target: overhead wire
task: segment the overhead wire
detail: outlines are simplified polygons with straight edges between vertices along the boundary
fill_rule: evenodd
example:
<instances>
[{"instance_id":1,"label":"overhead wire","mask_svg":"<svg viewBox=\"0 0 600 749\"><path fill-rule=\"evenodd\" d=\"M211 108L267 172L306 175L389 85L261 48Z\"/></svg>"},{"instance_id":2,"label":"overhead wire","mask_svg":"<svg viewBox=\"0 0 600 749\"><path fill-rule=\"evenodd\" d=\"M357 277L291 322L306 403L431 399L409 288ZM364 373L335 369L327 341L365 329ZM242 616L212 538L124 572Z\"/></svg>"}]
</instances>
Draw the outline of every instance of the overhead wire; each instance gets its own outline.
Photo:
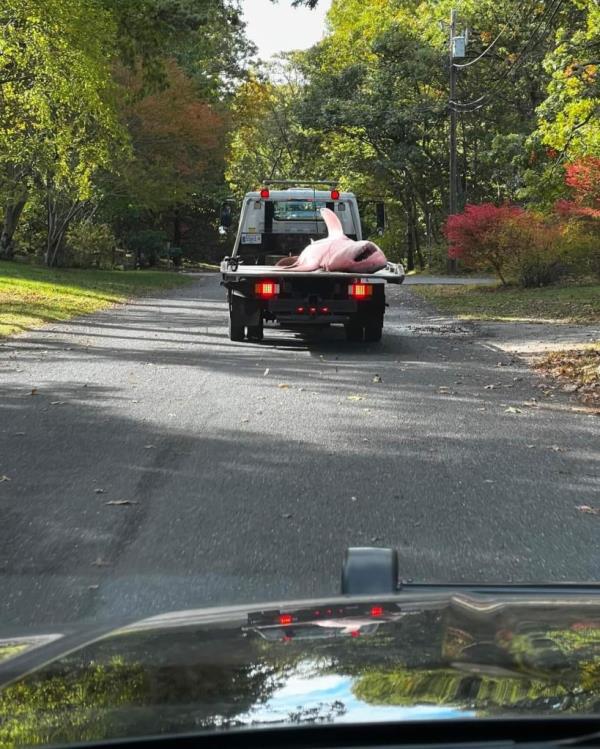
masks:
<instances>
[{"instance_id":1,"label":"overhead wire","mask_svg":"<svg viewBox=\"0 0 600 749\"><path fill-rule=\"evenodd\" d=\"M466 102L462 102L451 100L449 102L450 107L459 113L467 113L472 111L476 111L486 105L488 100L495 94L500 86L500 81L504 80L508 77L518 68L526 54L537 46L543 36L536 38L543 24L550 24L566 0L552 0L549 6L546 10L535 28L521 49L516 58L511 64L505 73L496 77L493 82L496 84L492 89L476 99Z\"/></svg>"}]
</instances>

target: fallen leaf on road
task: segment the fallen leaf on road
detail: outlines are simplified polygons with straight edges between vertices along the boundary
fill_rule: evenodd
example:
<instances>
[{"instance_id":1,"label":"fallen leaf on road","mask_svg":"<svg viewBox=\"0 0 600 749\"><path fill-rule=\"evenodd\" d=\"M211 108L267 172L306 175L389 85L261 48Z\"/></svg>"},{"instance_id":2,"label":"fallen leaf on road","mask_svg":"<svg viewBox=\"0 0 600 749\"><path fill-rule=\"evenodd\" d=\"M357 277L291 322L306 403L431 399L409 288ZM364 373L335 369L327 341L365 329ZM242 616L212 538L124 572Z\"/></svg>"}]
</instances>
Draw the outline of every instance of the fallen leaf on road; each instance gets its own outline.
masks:
<instances>
[{"instance_id":1,"label":"fallen leaf on road","mask_svg":"<svg viewBox=\"0 0 600 749\"><path fill-rule=\"evenodd\" d=\"M138 501L130 500L124 499L126 500L111 500L106 502L105 504L108 505L117 506L134 505L138 505L139 503Z\"/></svg>"},{"instance_id":2,"label":"fallen leaf on road","mask_svg":"<svg viewBox=\"0 0 600 749\"><path fill-rule=\"evenodd\" d=\"M359 395L351 395L347 397L348 400L353 401L359 401L364 400L364 397Z\"/></svg>"},{"instance_id":3,"label":"fallen leaf on road","mask_svg":"<svg viewBox=\"0 0 600 749\"><path fill-rule=\"evenodd\" d=\"M241 423L249 423L250 419L246 418L241 420Z\"/></svg>"},{"instance_id":4,"label":"fallen leaf on road","mask_svg":"<svg viewBox=\"0 0 600 749\"><path fill-rule=\"evenodd\" d=\"M102 488L97 488L94 490L96 494L100 494L104 493L105 490Z\"/></svg>"},{"instance_id":5,"label":"fallen leaf on road","mask_svg":"<svg viewBox=\"0 0 600 749\"><path fill-rule=\"evenodd\" d=\"M290 387L290 385L286 383L280 383L276 386L280 389L289 389Z\"/></svg>"},{"instance_id":6,"label":"fallen leaf on road","mask_svg":"<svg viewBox=\"0 0 600 749\"><path fill-rule=\"evenodd\" d=\"M92 566L102 567L109 566L110 566L111 563L101 558L97 558L93 563L92 561Z\"/></svg>"},{"instance_id":7,"label":"fallen leaf on road","mask_svg":"<svg viewBox=\"0 0 600 749\"><path fill-rule=\"evenodd\" d=\"M37 388L32 388L30 394L30 395L34 396L33 395L37 394L38 391Z\"/></svg>"},{"instance_id":8,"label":"fallen leaf on road","mask_svg":"<svg viewBox=\"0 0 600 749\"><path fill-rule=\"evenodd\" d=\"M557 445L551 445L549 449L550 449L556 452L563 452L564 450L565 449Z\"/></svg>"},{"instance_id":9,"label":"fallen leaf on road","mask_svg":"<svg viewBox=\"0 0 600 749\"><path fill-rule=\"evenodd\" d=\"M292 518L292 513L283 513L282 516L284 519L288 519Z\"/></svg>"},{"instance_id":10,"label":"fallen leaf on road","mask_svg":"<svg viewBox=\"0 0 600 749\"><path fill-rule=\"evenodd\" d=\"M7 482L11 480L8 476L4 475L1 475L0 478L0 483L5 482Z\"/></svg>"},{"instance_id":11,"label":"fallen leaf on road","mask_svg":"<svg viewBox=\"0 0 600 749\"><path fill-rule=\"evenodd\" d=\"M267 376L269 374L270 370L269 368L266 368L263 374L263 376Z\"/></svg>"},{"instance_id":12,"label":"fallen leaf on road","mask_svg":"<svg viewBox=\"0 0 600 749\"><path fill-rule=\"evenodd\" d=\"M96 590L100 587L99 586L98 584L94 585L89 585L88 588L90 590Z\"/></svg>"},{"instance_id":13,"label":"fallen leaf on road","mask_svg":"<svg viewBox=\"0 0 600 749\"><path fill-rule=\"evenodd\" d=\"M518 408L510 406L511 407L509 407L505 409L505 413L514 413L512 414L522 413L522 410Z\"/></svg>"},{"instance_id":14,"label":"fallen leaf on road","mask_svg":"<svg viewBox=\"0 0 600 749\"><path fill-rule=\"evenodd\" d=\"M26 433L24 432L16 432L15 431L14 436L25 436Z\"/></svg>"},{"instance_id":15,"label":"fallen leaf on road","mask_svg":"<svg viewBox=\"0 0 600 749\"><path fill-rule=\"evenodd\" d=\"M62 405L66 402L64 401L54 401L50 402L50 405L54 406L55 405Z\"/></svg>"},{"instance_id":16,"label":"fallen leaf on road","mask_svg":"<svg viewBox=\"0 0 600 749\"><path fill-rule=\"evenodd\" d=\"M495 388L497 386L493 384L489 384L484 386L484 389L489 390L491 390Z\"/></svg>"},{"instance_id":17,"label":"fallen leaf on road","mask_svg":"<svg viewBox=\"0 0 600 749\"><path fill-rule=\"evenodd\" d=\"M356 500L357 502L357 498L356 496L352 496L351 499L351 501L355 502Z\"/></svg>"},{"instance_id":18,"label":"fallen leaf on road","mask_svg":"<svg viewBox=\"0 0 600 749\"><path fill-rule=\"evenodd\" d=\"M592 507L588 505L580 505L575 508L579 511L587 514L600 515L600 507Z\"/></svg>"},{"instance_id":19,"label":"fallen leaf on road","mask_svg":"<svg viewBox=\"0 0 600 749\"><path fill-rule=\"evenodd\" d=\"M144 449L156 449L156 446L152 444L148 444L144 446Z\"/></svg>"},{"instance_id":20,"label":"fallen leaf on road","mask_svg":"<svg viewBox=\"0 0 600 749\"><path fill-rule=\"evenodd\" d=\"M375 375L372 381L375 383L381 383L383 382L381 377L379 375Z\"/></svg>"},{"instance_id":21,"label":"fallen leaf on road","mask_svg":"<svg viewBox=\"0 0 600 749\"><path fill-rule=\"evenodd\" d=\"M535 447L535 445L533 444L527 444L526 447L530 449Z\"/></svg>"}]
</instances>

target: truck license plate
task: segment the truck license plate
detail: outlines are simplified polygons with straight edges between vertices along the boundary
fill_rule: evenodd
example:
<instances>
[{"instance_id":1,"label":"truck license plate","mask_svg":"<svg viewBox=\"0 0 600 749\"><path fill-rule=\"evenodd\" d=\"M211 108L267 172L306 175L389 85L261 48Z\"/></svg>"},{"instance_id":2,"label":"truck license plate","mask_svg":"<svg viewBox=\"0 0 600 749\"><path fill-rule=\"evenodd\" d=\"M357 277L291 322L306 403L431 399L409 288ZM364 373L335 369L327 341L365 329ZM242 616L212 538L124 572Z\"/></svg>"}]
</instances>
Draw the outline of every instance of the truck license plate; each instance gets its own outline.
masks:
<instances>
[{"instance_id":1,"label":"truck license plate","mask_svg":"<svg viewBox=\"0 0 600 749\"><path fill-rule=\"evenodd\" d=\"M252 234L246 233L242 235L241 240L242 244L261 244L262 240L262 234Z\"/></svg>"}]
</instances>

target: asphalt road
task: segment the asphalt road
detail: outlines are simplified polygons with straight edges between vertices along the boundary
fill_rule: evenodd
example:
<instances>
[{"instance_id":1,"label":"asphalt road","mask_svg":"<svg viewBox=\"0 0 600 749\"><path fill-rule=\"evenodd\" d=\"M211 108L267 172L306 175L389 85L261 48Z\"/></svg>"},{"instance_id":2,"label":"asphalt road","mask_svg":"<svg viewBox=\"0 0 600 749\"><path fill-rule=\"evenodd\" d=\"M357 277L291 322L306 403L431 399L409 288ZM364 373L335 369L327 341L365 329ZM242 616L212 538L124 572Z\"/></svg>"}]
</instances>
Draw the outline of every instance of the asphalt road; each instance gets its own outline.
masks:
<instances>
[{"instance_id":1,"label":"asphalt road","mask_svg":"<svg viewBox=\"0 0 600 749\"><path fill-rule=\"evenodd\" d=\"M284 331L268 330L264 344L233 344L227 339L225 298L215 275L204 275L190 287L15 338L0 344L0 478L0 532L0 635L31 627L45 631L78 621L123 620L180 608L338 593L341 556L348 545L394 545L400 550L402 577L430 581L523 581L600 579L600 517L575 509L581 505L600 506L600 418L575 409L569 396L544 397L536 375L474 327L437 317L406 288L391 288L383 343L375 345L346 344L340 329L308 341Z\"/></svg>"}]
</instances>

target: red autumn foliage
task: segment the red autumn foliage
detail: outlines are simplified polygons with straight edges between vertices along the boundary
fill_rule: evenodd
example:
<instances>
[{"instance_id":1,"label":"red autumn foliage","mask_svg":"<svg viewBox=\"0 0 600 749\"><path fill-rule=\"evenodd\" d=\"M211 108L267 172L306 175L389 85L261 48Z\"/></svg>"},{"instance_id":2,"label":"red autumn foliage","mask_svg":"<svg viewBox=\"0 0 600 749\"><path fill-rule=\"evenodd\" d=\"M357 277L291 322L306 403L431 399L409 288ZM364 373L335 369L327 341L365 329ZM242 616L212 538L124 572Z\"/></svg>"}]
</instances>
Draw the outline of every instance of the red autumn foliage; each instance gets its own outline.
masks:
<instances>
[{"instance_id":1,"label":"red autumn foliage","mask_svg":"<svg viewBox=\"0 0 600 749\"><path fill-rule=\"evenodd\" d=\"M585 219L600 219L600 158L588 156L568 165L565 169L565 183L571 189L572 199L568 200L563 199L558 201L555 206L557 212L564 217L577 217Z\"/></svg>"},{"instance_id":2,"label":"red autumn foliage","mask_svg":"<svg viewBox=\"0 0 600 749\"><path fill-rule=\"evenodd\" d=\"M444 227L444 234L449 243L448 255L452 258L460 258L468 262L471 257L480 254L487 247L502 225L509 221L513 221L523 216L524 211L517 206L506 204L499 206L489 203L484 203L479 205L467 204L463 213L449 216Z\"/></svg>"}]
</instances>

